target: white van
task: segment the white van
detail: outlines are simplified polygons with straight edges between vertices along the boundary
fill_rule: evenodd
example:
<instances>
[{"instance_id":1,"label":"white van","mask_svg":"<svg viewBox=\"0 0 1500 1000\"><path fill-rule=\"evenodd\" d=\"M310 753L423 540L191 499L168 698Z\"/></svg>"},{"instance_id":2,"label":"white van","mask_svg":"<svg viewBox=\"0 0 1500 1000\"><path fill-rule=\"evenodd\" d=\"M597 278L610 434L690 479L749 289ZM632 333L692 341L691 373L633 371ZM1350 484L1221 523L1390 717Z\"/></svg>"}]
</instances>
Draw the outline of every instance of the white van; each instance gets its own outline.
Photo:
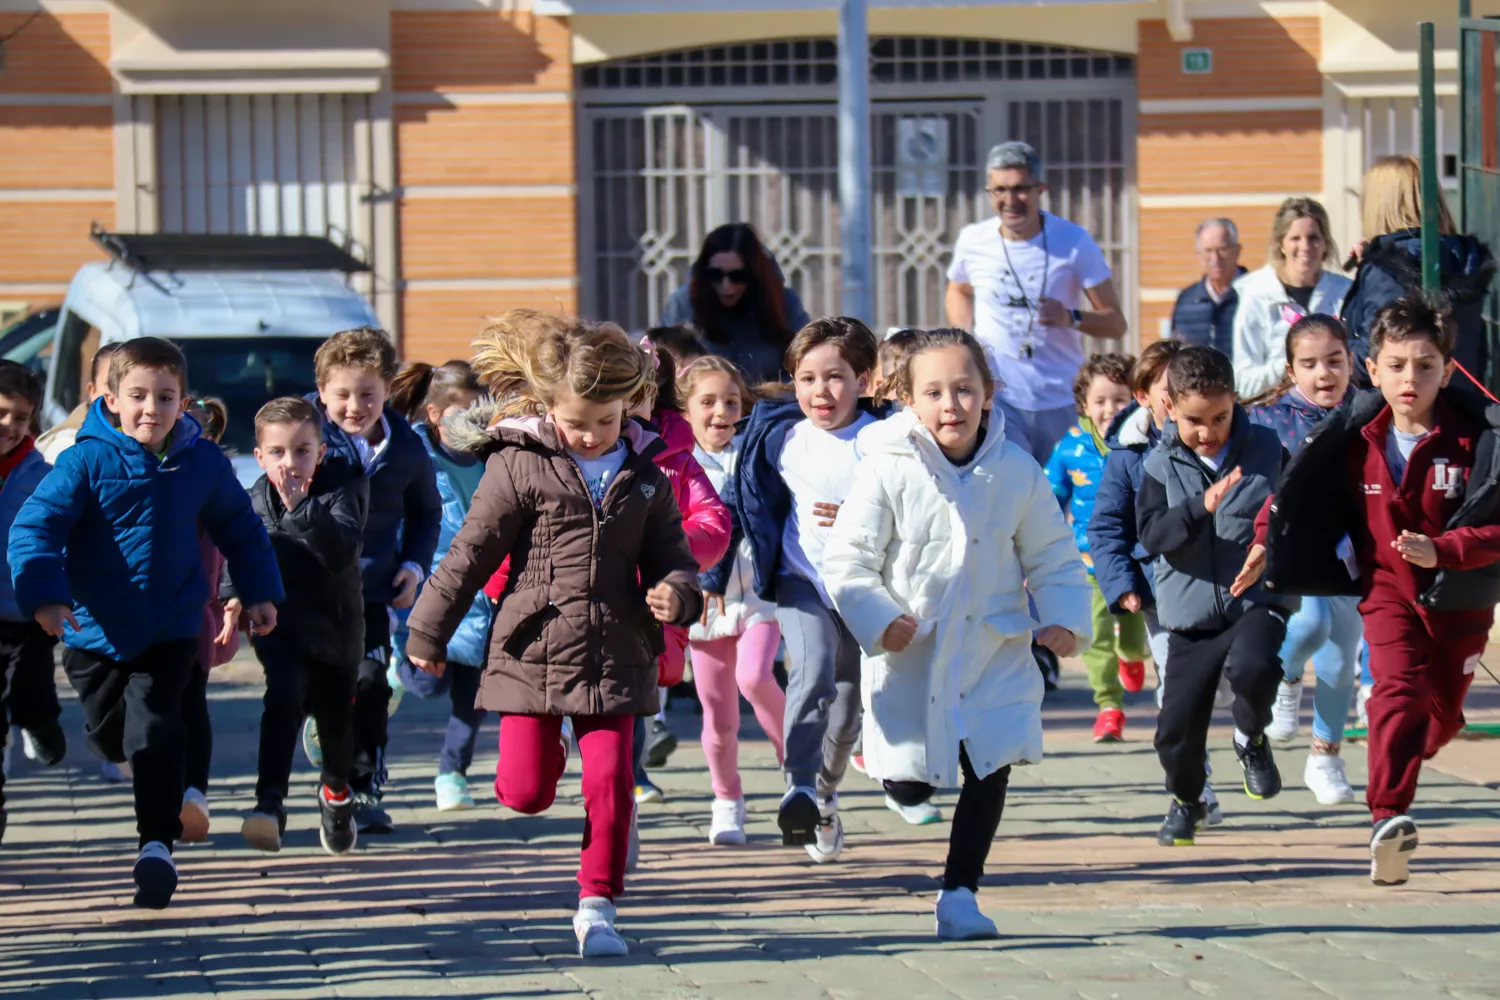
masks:
<instances>
[{"instance_id":1,"label":"white van","mask_svg":"<svg viewBox=\"0 0 1500 1000\"><path fill-rule=\"evenodd\" d=\"M115 259L84 265L74 277L61 308L52 349L42 413L44 427L62 421L85 397L91 358L101 345L149 335L172 340L187 358L190 394L222 398L229 410L229 427L222 442L243 482L251 483L258 474L252 455L254 414L269 398L310 393L315 388L313 356L322 341L339 330L379 324L367 300L349 285L349 275L369 268L329 240L316 238L170 234L146 235L113 234L96 230L92 236Z\"/></svg>"}]
</instances>

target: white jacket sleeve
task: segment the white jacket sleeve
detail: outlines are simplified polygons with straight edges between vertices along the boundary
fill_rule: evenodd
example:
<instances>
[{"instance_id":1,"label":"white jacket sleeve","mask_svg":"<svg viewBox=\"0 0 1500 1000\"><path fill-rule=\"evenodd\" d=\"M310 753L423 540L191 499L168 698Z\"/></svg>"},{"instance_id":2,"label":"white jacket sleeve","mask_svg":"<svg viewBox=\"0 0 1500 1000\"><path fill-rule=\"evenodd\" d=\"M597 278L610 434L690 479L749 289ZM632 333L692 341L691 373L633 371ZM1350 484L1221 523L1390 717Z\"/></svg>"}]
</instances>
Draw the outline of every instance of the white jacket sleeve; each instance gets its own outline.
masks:
<instances>
[{"instance_id":1,"label":"white jacket sleeve","mask_svg":"<svg viewBox=\"0 0 1500 1000\"><path fill-rule=\"evenodd\" d=\"M845 624L866 653L873 656L884 652L881 642L886 628L905 612L885 587L884 576L887 548L894 534L894 513L879 470L880 458L876 456L861 462L850 491L840 508L823 553L823 582Z\"/></svg>"},{"instance_id":2,"label":"white jacket sleeve","mask_svg":"<svg viewBox=\"0 0 1500 1000\"><path fill-rule=\"evenodd\" d=\"M1285 368L1283 356L1278 352L1273 356L1269 342L1272 330L1269 324L1270 317L1265 302L1257 297L1241 298L1236 310L1233 328L1234 371L1237 394L1244 400L1269 390L1280 382Z\"/></svg>"},{"instance_id":3,"label":"white jacket sleeve","mask_svg":"<svg viewBox=\"0 0 1500 1000\"><path fill-rule=\"evenodd\" d=\"M1036 464L1028 461L1026 473L1029 478L1025 509L1016 532L1014 546L1029 590L1036 604L1038 619L1043 626L1061 625L1079 637L1081 646L1086 647L1092 640L1092 592L1074 538L1062 515L1047 479Z\"/></svg>"}]
</instances>

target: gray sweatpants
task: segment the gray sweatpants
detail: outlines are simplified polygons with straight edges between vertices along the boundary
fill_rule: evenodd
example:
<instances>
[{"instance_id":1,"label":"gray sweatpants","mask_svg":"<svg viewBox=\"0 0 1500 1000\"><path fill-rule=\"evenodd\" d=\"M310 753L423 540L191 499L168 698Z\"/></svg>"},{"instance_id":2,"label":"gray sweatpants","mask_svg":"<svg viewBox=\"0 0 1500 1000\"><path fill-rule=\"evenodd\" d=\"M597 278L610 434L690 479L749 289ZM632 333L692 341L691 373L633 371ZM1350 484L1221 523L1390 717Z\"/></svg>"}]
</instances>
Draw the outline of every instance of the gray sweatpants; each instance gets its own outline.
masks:
<instances>
[{"instance_id":1,"label":"gray sweatpants","mask_svg":"<svg viewBox=\"0 0 1500 1000\"><path fill-rule=\"evenodd\" d=\"M776 578L777 616L789 657L785 718L784 771L789 788L801 785L815 787L819 797L828 798L842 781L861 726L860 647L836 612L824 604L815 586L801 576L783 575Z\"/></svg>"}]
</instances>

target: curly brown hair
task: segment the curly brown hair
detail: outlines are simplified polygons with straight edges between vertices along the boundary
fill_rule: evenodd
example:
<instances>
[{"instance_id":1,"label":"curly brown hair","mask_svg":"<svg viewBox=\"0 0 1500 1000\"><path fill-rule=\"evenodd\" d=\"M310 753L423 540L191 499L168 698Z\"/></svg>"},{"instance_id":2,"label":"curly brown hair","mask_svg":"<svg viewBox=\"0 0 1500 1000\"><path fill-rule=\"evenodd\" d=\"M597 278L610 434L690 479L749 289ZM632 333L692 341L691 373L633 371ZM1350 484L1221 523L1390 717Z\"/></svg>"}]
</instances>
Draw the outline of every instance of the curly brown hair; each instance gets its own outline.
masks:
<instances>
[{"instance_id":1,"label":"curly brown hair","mask_svg":"<svg viewBox=\"0 0 1500 1000\"><path fill-rule=\"evenodd\" d=\"M1080 415L1084 414L1088 390L1094 378L1102 376L1110 382L1133 390L1131 378L1132 368L1136 361L1133 357L1117 353L1093 354L1079 370L1073 385L1073 393L1076 407Z\"/></svg>"}]
</instances>

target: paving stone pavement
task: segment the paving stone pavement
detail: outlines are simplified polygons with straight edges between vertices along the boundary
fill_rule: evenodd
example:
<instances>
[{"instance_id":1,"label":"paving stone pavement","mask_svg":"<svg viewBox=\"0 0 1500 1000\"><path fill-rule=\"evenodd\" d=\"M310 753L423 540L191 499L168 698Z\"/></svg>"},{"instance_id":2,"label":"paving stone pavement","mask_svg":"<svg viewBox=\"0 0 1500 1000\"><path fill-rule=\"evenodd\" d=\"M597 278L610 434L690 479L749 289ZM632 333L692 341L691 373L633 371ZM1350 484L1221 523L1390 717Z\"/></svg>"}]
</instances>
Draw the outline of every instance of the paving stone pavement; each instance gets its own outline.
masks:
<instances>
[{"instance_id":1,"label":"paving stone pavement","mask_svg":"<svg viewBox=\"0 0 1500 1000\"><path fill-rule=\"evenodd\" d=\"M1500 743L1456 743L1425 773L1416 812L1423 840L1408 887L1379 890L1367 881L1367 817L1361 806L1319 807L1300 783L1306 737L1277 752L1288 788L1276 801L1255 804L1240 793L1227 728L1215 730L1214 760L1228 820L1193 849L1163 850L1153 841L1166 800L1149 740L1154 712L1148 693L1132 697L1127 744L1101 748L1088 741L1093 709L1080 672L1047 702L1048 756L1039 767L1019 769L979 899L1004 933L1000 942L945 944L934 939L932 910L948 827L907 827L885 807L877 784L851 773L841 800L850 847L840 864L813 867L800 850L781 849L773 818L781 787L771 752L746 712L745 773L752 843L737 850L707 846L708 783L690 706L672 710L684 746L656 777L669 800L642 810L643 861L620 903L620 926L633 951L628 959L587 963L576 957L569 924L582 819L576 761L550 814L525 818L493 806L494 722L488 724L473 775L479 810L445 815L433 810L431 782L447 704L406 699L392 722L393 781L387 801L400 828L391 838L364 837L354 855L329 859L317 846L312 770L300 758L286 848L277 856L255 853L238 838L239 813L250 807L259 691L252 683L211 685L216 744L212 842L178 850L183 884L169 911L157 915L129 907L134 836L128 789L103 784L82 743L77 702L65 696L65 718L74 747L64 767L43 771L17 757L7 789L11 821L0 851L0 993L59 998L549 997L648 998L1086 997L1500 997ZM1470 698L1471 718L1500 718L1500 689L1485 678ZM1348 748L1350 780L1363 784L1363 750ZM947 817L955 794L938 798Z\"/></svg>"}]
</instances>

